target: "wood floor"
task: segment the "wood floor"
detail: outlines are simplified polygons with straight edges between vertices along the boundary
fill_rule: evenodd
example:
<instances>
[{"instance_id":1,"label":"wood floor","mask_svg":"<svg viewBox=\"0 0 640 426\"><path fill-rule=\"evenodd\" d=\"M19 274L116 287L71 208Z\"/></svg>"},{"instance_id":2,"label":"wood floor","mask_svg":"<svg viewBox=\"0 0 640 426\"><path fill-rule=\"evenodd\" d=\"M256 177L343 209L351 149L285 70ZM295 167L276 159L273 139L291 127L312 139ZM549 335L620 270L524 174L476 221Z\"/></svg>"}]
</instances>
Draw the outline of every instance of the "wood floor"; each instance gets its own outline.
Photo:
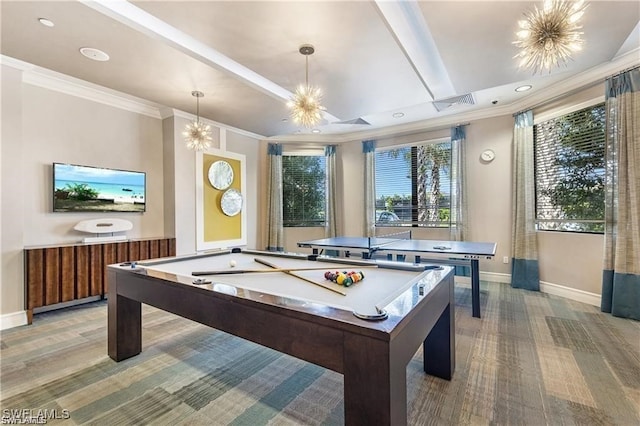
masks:
<instances>
[{"instance_id":1,"label":"wood floor","mask_svg":"<svg viewBox=\"0 0 640 426\"><path fill-rule=\"evenodd\" d=\"M35 315L33 325L2 331L0 349L2 423L33 417L47 420L47 424L69 424L123 425L136 424L181 425L337 425L343 423L342 379L341 375L147 306L143 310L143 353L118 364L106 356L106 302L101 302ZM509 288L507 284L482 282L482 319L472 318L470 288L456 288L456 372L451 382L424 375L420 351L407 367L409 424L421 425L640 425L640 322L613 317L592 306L541 293Z\"/></svg>"}]
</instances>

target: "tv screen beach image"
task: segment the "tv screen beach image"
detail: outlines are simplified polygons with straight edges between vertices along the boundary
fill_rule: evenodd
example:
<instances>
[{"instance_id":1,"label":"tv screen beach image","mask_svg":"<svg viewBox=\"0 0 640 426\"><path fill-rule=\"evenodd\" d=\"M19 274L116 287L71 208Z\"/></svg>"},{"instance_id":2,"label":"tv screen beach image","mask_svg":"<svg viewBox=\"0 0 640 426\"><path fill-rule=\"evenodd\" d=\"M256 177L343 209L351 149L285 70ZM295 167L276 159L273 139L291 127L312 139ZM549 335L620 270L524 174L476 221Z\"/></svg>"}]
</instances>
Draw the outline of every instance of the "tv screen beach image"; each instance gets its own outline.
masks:
<instances>
[{"instance_id":1,"label":"tv screen beach image","mask_svg":"<svg viewBox=\"0 0 640 426\"><path fill-rule=\"evenodd\" d=\"M54 212L104 211L113 212L145 212L145 172L139 172L57 163L53 163L54 188L53 207Z\"/></svg>"}]
</instances>

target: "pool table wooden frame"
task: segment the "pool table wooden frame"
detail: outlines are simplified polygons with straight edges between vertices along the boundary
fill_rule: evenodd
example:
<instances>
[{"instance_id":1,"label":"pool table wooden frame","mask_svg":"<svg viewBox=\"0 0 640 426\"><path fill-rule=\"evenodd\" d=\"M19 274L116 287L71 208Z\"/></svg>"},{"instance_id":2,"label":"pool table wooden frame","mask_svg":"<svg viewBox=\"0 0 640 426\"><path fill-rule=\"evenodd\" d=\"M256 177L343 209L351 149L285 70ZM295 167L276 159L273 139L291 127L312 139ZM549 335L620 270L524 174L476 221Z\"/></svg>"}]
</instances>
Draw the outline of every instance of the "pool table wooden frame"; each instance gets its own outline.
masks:
<instances>
[{"instance_id":1,"label":"pool table wooden frame","mask_svg":"<svg viewBox=\"0 0 640 426\"><path fill-rule=\"evenodd\" d=\"M169 278L161 278L138 272L134 269L110 265L108 269L108 355L117 362L139 354L142 348L141 316L141 302L332 370L344 374L344 404L346 424L404 425L407 421L406 367L422 342L425 373L451 380L455 367L454 286L453 271L447 272L436 286L406 310L402 316L390 315L388 319L380 321L366 321L355 317L350 311L334 308L293 308L281 305L280 298L257 292L247 291L240 297L181 283ZM246 253L272 257L273 253L242 250Z\"/></svg>"}]
</instances>

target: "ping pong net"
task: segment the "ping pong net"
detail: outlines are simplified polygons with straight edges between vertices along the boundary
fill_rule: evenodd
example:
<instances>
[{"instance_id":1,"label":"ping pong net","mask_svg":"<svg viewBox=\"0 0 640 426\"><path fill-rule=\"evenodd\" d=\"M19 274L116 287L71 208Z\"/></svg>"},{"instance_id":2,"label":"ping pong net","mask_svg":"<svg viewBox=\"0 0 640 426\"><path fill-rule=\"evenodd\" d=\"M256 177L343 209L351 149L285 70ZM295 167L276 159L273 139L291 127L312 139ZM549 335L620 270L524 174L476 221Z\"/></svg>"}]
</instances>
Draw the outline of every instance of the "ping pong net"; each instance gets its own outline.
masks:
<instances>
[{"instance_id":1,"label":"ping pong net","mask_svg":"<svg viewBox=\"0 0 640 426\"><path fill-rule=\"evenodd\" d=\"M408 240L412 239L412 235L410 230L406 231L388 234L372 237L368 237L368 248L370 253L372 253L379 249L383 248L386 245L391 244L398 241L404 240Z\"/></svg>"}]
</instances>

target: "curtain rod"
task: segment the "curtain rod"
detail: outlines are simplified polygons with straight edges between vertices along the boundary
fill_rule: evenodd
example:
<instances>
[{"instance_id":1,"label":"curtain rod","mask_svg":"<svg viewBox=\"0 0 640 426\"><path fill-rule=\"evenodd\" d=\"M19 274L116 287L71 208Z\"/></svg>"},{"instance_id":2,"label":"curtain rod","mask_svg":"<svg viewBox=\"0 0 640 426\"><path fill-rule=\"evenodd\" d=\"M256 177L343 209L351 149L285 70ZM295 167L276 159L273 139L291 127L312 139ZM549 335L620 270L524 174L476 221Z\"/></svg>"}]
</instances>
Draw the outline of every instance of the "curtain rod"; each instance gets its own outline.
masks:
<instances>
[{"instance_id":1,"label":"curtain rod","mask_svg":"<svg viewBox=\"0 0 640 426\"><path fill-rule=\"evenodd\" d=\"M619 76L629 71L636 69L640 69L640 65L633 65L616 73L611 75L608 77L606 79Z\"/></svg>"}]
</instances>

